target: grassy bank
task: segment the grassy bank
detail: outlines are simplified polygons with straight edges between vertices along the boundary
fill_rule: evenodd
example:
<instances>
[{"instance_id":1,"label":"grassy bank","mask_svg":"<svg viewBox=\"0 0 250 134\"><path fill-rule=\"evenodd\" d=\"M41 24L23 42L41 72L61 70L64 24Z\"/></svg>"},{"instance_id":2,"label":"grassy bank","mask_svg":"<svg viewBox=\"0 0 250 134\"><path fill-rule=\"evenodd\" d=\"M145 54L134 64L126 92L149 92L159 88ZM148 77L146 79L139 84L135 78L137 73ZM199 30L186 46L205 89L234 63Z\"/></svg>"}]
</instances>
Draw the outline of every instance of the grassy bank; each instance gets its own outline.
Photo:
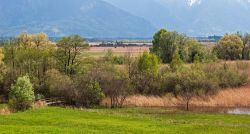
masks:
<instances>
[{"instance_id":1,"label":"grassy bank","mask_svg":"<svg viewBox=\"0 0 250 134\"><path fill-rule=\"evenodd\" d=\"M31 110L21 113L17 113L6 116L0 116L0 133L120 133L166 133L171 134L177 133L182 134L191 133L189 134L202 133L220 134L223 133L245 133L249 133L250 129L250 116L244 115L234 115L212 114L184 112L161 109L136 108L118 109L113 110L107 109L98 109L78 110L59 108L54 107L52 108L46 108Z\"/></svg>"}]
</instances>

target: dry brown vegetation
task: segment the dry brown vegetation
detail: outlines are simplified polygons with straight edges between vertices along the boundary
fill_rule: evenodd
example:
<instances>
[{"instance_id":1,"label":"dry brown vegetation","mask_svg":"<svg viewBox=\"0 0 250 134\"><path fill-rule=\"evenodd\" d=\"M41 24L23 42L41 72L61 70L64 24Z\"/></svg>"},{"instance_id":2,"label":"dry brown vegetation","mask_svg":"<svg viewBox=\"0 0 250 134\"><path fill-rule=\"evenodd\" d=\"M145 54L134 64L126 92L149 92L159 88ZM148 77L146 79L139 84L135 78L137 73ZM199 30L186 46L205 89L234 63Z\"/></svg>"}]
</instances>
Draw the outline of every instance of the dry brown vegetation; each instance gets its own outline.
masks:
<instances>
[{"instance_id":1,"label":"dry brown vegetation","mask_svg":"<svg viewBox=\"0 0 250 134\"><path fill-rule=\"evenodd\" d=\"M5 108L0 108L0 115L9 115L11 112L8 107L3 107Z\"/></svg>"},{"instance_id":2,"label":"dry brown vegetation","mask_svg":"<svg viewBox=\"0 0 250 134\"><path fill-rule=\"evenodd\" d=\"M89 51L94 52L105 52L109 50L111 50L115 52L128 53L126 52L136 53L140 52L149 51L149 47L145 46L140 46L142 47L137 46L139 47L90 47Z\"/></svg>"},{"instance_id":3,"label":"dry brown vegetation","mask_svg":"<svg viewBox=\"0 0 250 134\"><path fill-rule=\"evenodd\" d=\"M196 98L195 98L191 101L190 105L194 107L250 107L250 86L245 86L247 87L243 87L234 89L226 89L218 92L218 94L211 96L207 96L203 98L202 97ZM185 105L181 97L177 98L171 95L167 95L163 97L156 96L152 96L134 95L136 96L131 96L127 98L124 104L124 105L128 106L145 107L176 107L183 106ZM109 101L110 100L107 99L103 100L103 105L109 105Z\"/></svg>"},{"instance_id":4,"label":"dry brown vegetation","mask_svg":"<svg viewBox=\"0 0 250 134\"><path fill-rule=\"evenodd\" d=\"M233 89L226 89L213 96L211 96L203 98L199 97L200 98L195 98L191 101L190 105L192 106L199 107L250 107L250 88L248 87L241 87L243 88ZM181 98L176 98L172 96L159 97L155 96L143 96L139 95L137 96L132 96L127 99L125 103L126 106L130 106L149 107L176 107L185 105Z\"/></svg>"}]
</instances>

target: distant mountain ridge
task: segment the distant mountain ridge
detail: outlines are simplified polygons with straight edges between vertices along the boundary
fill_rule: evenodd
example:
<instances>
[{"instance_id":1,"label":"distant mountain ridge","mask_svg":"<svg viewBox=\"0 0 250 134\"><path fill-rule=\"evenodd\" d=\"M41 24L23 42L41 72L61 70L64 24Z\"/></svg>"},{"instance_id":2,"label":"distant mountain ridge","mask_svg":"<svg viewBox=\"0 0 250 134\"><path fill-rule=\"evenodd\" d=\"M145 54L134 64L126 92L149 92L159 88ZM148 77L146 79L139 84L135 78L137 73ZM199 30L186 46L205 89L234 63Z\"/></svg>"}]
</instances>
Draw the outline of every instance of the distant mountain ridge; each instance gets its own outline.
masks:
<instances>
[{"instance_id":1,"label":"distant mountain ridge","mask_svg":"<svg viewBox=\"0 0 250 134\"><path fill-rule=\"evenodd\" d=\"M37 32L44 32L51 36L61 36L75 34L79 34L89 38L94 37L102 38L129 37L127 38L136 37L150 37L155 31L155 27L151 25L148 21L140 17L135 16L101 0L0 0L0 36L15 36L22 32L36 33Z\"/></svg>"},{"instance_id":2,"label":"distant mountain ridge","mask_svg":"<svg viewBox=\"0 0 250 134\"><path fill-rule=\"evenodd\" d=\"M135 0L104 0L128 12L137 16L142 17L146 19L159 29L159 28L164 27L171 30L176 30L191 36L200 36L217 35L221 35L228 32L234 32L238 31L245 32L250 32L250 0Z\"/></svg>"}]
</instances>

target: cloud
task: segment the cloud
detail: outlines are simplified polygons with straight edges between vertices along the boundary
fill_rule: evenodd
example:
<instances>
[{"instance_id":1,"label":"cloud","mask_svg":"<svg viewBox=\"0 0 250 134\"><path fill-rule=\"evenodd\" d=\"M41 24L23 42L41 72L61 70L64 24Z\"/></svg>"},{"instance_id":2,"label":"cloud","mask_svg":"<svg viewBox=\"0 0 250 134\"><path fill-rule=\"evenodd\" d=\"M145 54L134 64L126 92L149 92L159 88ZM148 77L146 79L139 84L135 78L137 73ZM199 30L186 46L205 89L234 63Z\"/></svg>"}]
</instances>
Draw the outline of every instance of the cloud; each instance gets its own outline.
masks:
<instances>
[{"instance_id":1,"label":"cloud","mask_svg":"<svg viewBox=\"0 0 250 134\"><path fill-rule=\"evenodd\" d=\"M195 5L196 4L200 4L201 2L201 0L188 0L188 5L191 6ZM250 1L250 0L249 0L249 1Z\"/></svg>"}]
</instances>

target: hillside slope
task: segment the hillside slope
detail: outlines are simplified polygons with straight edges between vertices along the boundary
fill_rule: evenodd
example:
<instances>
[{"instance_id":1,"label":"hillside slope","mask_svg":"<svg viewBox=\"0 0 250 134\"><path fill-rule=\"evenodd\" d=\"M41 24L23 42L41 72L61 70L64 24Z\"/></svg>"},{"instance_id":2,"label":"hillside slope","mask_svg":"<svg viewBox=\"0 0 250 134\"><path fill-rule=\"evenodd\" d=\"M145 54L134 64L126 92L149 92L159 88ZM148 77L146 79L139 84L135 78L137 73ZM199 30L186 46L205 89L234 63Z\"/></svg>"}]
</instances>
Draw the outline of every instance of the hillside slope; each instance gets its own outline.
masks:
<instances>
[{"instance_id":1,"label":"hillside slope","mask_svg":"<svg viewBox=\"0 0 250 134\"><path fill-rule=\"evenodd\" d=\"M155 30L155 28L148 22L144 19L132 15L101 0L33 0L0 0L0 36L11 36L19 34L21 32L29 32L31 33L44 31L51 36L60 36L74 34L79 34L86 37L150 37Z\"/></svg>"}]
</instances>

